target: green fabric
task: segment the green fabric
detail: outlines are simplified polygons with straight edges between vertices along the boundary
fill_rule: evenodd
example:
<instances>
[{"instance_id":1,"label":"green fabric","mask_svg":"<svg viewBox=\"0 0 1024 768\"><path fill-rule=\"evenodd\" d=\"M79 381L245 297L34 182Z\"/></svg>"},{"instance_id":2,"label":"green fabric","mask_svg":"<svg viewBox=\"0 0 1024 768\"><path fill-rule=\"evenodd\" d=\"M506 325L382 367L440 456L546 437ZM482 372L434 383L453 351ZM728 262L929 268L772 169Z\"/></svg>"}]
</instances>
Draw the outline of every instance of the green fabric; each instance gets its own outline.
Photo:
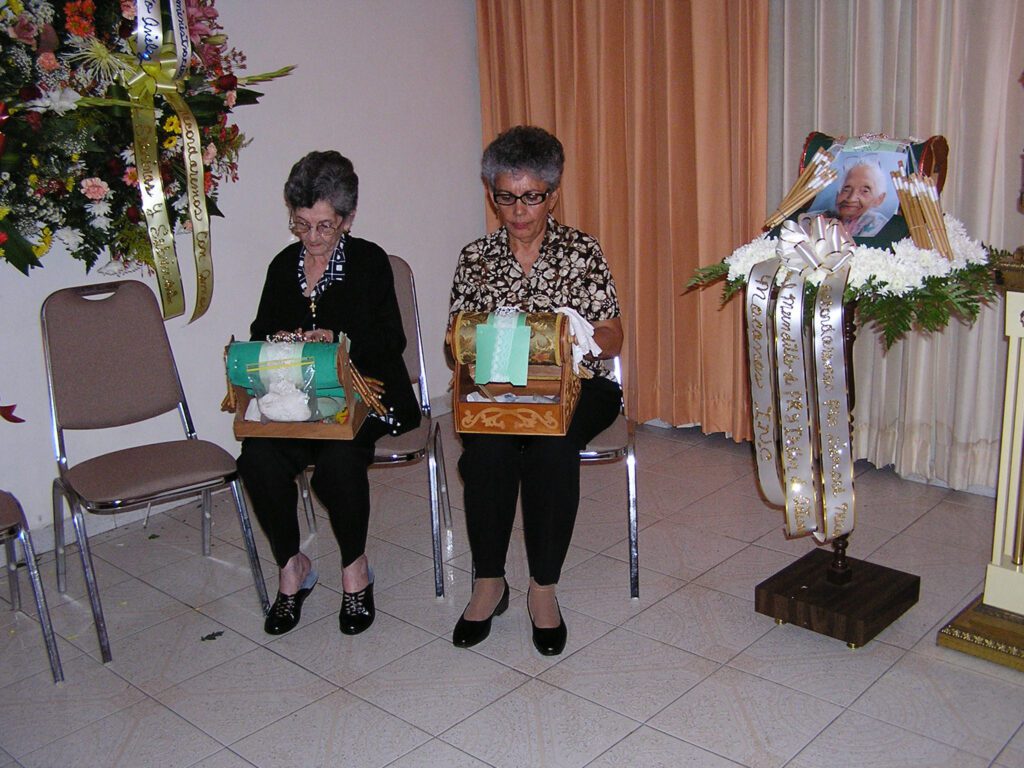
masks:
<instances>
[{"instance_id":1,"label":"green fabric","mask_svg":"<svg viewBox=\"0 0 1024 768\"><path fill-rule=\"evenodd\" d=\"M305 343L302 347L301 358L311 358L315 367L314 379L318 396L325 397L344 397L344 391L338 379L336 362L337 354L337 343ZM252 395L253 390L248 373L248 366L259 365L261 348L269 342L234 342L229 345L226 363L228 377L231 383L244 388Z\"/></svg>"},{"instance_id":2,"label":"green fabric","mask_svg":"<svg viewBox=\"0 0 1024 768\"><path fill-rule=\"evenodd\" d=\"M475 384L485 384L493 382L508 382L516 386L523 386L527 385L530 339L530 329L526 324L526 313L520 313L505 317L496 317L494 313L489 313L486 323L476 326L476 365L474 377Z\"/></svg>"}]
</instances>

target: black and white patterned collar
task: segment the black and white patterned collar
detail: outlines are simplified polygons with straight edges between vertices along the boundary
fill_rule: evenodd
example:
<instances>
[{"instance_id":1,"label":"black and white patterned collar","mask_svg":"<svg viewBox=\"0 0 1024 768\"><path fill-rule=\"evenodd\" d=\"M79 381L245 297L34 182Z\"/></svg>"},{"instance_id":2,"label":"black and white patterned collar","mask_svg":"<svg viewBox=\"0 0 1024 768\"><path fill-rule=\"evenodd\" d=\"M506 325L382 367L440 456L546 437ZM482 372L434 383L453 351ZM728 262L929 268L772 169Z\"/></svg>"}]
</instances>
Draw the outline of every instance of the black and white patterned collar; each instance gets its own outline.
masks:
<instances>
[{"instance_id":1,"label":"black and white patterned collar","mask_svg":"<svg viewBox=\"0 0 1024 768\"><path fill-rule=\"evenodd\" d=\"M313 290L312 297L319 297L330 284L344 279L345 264L346 260L344 246L348 235L343 235L339 240L323 273ZM308 285L306 280L304 267L306 252L304 245L300 251L298 262L298 278L301 290L305 294L308 289Z\"/></svg>"}]
</instances>

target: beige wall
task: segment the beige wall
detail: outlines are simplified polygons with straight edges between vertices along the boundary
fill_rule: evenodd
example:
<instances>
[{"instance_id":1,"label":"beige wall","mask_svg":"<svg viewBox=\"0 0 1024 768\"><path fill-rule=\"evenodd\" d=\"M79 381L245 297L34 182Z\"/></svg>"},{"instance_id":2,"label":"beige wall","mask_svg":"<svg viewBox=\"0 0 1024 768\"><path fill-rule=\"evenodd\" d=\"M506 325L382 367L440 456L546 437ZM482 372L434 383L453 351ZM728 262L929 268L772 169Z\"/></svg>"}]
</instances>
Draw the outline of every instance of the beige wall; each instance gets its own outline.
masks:
<instances>
[{"instance_id":1,"label":"beige wall","mask_svg":"<svg viewBox=\"0 0 1024 768\"><path fill-rule=\"evenodd\" d=\"M166 323L200 436L237 452L228 416L218 411L224 388L222 349L230 334L247 338L268 261L289 240L281 190L290 165L308 150L334 148L352 158L360 178L360 200L354 232L409 260L416 272L432 401L446 410L448 373L441 351L449 287L459 248L484 230L484 201L477 175L481 145L474 6L473 0L309 0L298 3L240 0L221 0L217 5L231 44L247 54L249 74L295 63L297 70L288 78L256 87L265 93L261 105L237 109L238 124L253 142L241 155L240 182L224 187L218 203L226 218L213 220L216 285L210 312L190 327L182 317ZM25 508L39 549L50 548L50 485L55 471L38 322L39 306L47 294L61 287L106 280L56 251L27 279L7 264L0 264L0 404L15 404L25 424L0 423L0 487L17 495ZM115 446L103 434L69 445L73 458ZM179 239L179 256L186 280L192 267L189 242ZM100 531L113 521L92 517L89 531ZM138 430L139 440L156 438L153 430ZM191 313L192 283L186 289Z\"/></svg>"}]
</instances>

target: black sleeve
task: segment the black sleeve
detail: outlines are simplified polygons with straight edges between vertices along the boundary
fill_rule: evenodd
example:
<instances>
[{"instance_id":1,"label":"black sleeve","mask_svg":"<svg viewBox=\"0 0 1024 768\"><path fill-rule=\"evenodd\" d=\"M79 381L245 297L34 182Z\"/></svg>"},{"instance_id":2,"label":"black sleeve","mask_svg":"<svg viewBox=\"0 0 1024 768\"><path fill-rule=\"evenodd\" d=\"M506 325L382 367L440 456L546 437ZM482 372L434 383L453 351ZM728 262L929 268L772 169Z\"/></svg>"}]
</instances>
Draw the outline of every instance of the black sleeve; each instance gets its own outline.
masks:
<instances>
[{"instance_id":1,"label":"black sleeve","mask_svg":"<svg viewBox=\"0 0 1024 768\"><path fill-rule=\"evenodd\" d=\"M298 286L297 269L297 251L294 246L290 246L277 255L269 265L256 316L250 327L251 341L264 341L270 335L283 330L293 330L302 326L306 309Z\"/></svg>"}]
</instances>

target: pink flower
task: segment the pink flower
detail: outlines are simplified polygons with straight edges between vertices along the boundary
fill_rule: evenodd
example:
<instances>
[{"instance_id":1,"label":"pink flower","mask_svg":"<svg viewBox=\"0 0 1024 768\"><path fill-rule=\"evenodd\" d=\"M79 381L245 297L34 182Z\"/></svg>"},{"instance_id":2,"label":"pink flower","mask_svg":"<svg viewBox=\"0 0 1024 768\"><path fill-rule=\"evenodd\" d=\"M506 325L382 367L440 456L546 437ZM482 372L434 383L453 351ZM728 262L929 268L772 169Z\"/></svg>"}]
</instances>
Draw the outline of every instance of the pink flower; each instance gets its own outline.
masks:
<instances>
[{"instance_id":1,"label":"pink flower","mask_svg":"<svg viewBox=\"0 0 1024 768\"><path fill-rule=\"evenodd\" d=\"M225 93L225 104L229 109L234 107L236 103L237 99L237 91L232 90Z\"/></svg>"},{"instance_id":2,"label":"pink flower","mask_svg":"<svg viewBox=\"0 0 1024 768\"><path fill-rule=\"evenodd\" d=\"M206 147L203 153L203 160L204 164L208 165L213 162L217 154L216 146L211 142Z\"/></svg>"},{"instance_id":3,"label":"pink flower","mask_svg":"<svg viewBox=\"0 0 1024 768\"><path fill-rule=\"evenodd\" d=\"M81 191L88 199L96 201L100 200L106 196L110 190L108 184L97 177L91 177L83 180L80 185Z\"/></svg>"},{"instance_id":4,"label":"pink flower","mask_svg":"<svg viewBox=\"0 0 1024 768\"><path fill-rule=\"evenodd\" d=\"M39 30L32 18L25 14L18 17L13 26L8 28L8 32L11 37L27 45L34 51L37 45L36 40Z\"/></svg>"},{"instance_id":5,"label":"pink flower","mask_svg":"<svg viewBox=\"0 0 1024 768\"><path fill-rule=\"evenodd\" d=\"M138 172L136 166L129 166L125 171L122 179L126 185L134 187L138 185Z\"/></svg>"},{"instance_id":6,"label":"pink flower","mask_svg":"<svg viewBox=\"0 0 1024 768\"><path fill-rule=\"evenodd\" d=\"M121 5L121 13L123 18L131 20L136 18L136 9L134 0L121 0L120 7Z\"/></svg>"},{"instance_id":7,"label":"pink flower","mask_svg":"<svg viewBox=\"0 0 1024 768\"><path fill-rule=\"evenodd\" d=\"M53 52L45 52L40 54L37 60L39 67L46 72L52 72L58 69L60 65Z\"/></svg>"}]
</instances>

